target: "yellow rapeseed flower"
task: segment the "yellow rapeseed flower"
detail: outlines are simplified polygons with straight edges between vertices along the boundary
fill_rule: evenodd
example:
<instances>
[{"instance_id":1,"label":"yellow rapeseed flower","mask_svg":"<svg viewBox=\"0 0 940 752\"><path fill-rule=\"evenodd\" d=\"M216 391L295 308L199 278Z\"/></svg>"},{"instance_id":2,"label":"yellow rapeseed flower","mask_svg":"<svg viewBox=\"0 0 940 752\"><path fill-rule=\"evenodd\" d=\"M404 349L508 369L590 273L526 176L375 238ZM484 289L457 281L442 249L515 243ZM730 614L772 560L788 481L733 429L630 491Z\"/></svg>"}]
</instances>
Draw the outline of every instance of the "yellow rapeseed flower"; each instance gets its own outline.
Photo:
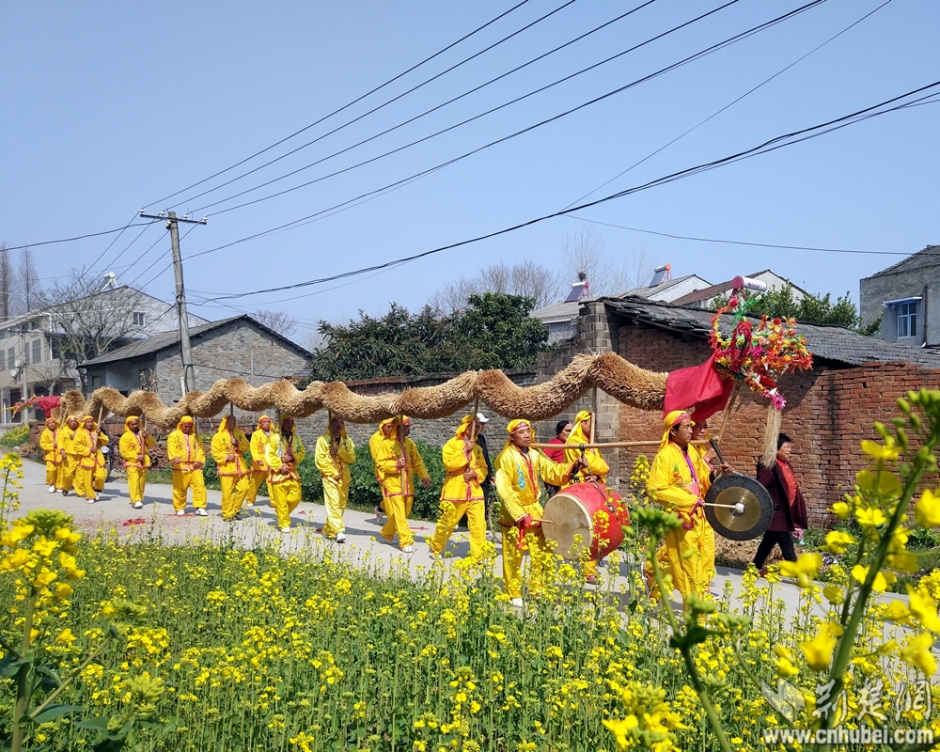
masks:
<instances>
[{"instance_id":1,"label":"yellow rapeseed flower","mask_svg":"<svg viewBox=\"0 0 940 752\"><path fill-rule=\"evenodd\" d=\"M822 671L828 668L837 639L843 632L841 625L831 622L824 624L818 634L810 641L801 643L800 647L806 659L807 664L815 671Z\"/></svg>"},{"instance_id":2,"label":"yellow rapeseed flower","mask_svg":"<svg viewBox=\"0 0 940 752\"><path fill-rule=\"evenodd\" d=\"M832 530L826 536L826 547L828 551L836 555L841 555L845 553L847 546L857 542L855 538L851 535L842 531Z\"/></svg>"},{"instance_id":3,"label":"yellow rapeseed flower","mask_svg":"<svg viewBox=\"0 0 940 752\"><path fill-rule=\"evenodd\" d=\"M847 520L851 513L849 505L843 501L835 503L832 507L832 512L842 520Z\"/></svg>"},{"instance_id":4,"label":"yellow rapeseed flower","mask_svg":"<svg viewBox=\"0 0 940 752\"><path fill-rule=\"evenodd\" d=\"M885 524L888 520L880 508L864 506L856 508L855 512L855 516L859 524L863 527L877 527Z\"/></svg>"},{"instance_id":5,"label":"yellow rapeseed flower","mask_svg":"<svg viewBox=\"0 0 940 752\"><path fill-rule=\"evenodd\" d=\"M876 442L867 440L861 442L861 450L878 461L894 461L898 456L900 451L891 437L887 437L884 444L880 444Z\"/></svg>"},{"instance_id":6,"label":"yellow rapeseed flower","mask_svg":"<svg viewBox=\"0 0 940 752\"><path fill-rule=\"evenodd\" d=\"M797 579L797 585L802 588L809 587L812 583L823 563L822 555L818 553L804 553L794 562L784 561L779 564L779 571L782 576L793 577Z\"/></svg>"},{"instance_id":7,"label":"yellow rapeseed flower","mask_svg":"<svg viewBox=\"0 0 940 752\"><path fill-rule=\"evenodd\" d=\"M910 610L921 624L924 628L936 634L940 634L940 616L938 616L937 605L936 601L927 594L914 590L909 587L908 590L909 594Z\"/></svg>"},{"instance_id":8,"label":"yellow rapeseed flower","mask_svg":"<svg viewBox=\"0 0 940 752\"><path fill-rule=\"evenodd\" d=\"M871 588L876 592L884 592L890 584L896 580L895 576L891 572L885 573L879 571L876 575ZM871 568L867 566L855 565L851 572L853 578L862 585L865 582Z\"/></svg>"},{"instance_id":9,"label":"yellow rapeseed flower","mask_svg":"<svg viewBox=\"0 0 940 752\"><path fill-rule=\"evenodd\" d=\"M934 495L930 489L925 489L915 505L915 518L918 525L929 528L940 527L940 495Z\"/></svg>"},{"instance_id":10,"label":"yellow rapeseed flower","mask_svg":"<svg viewBox=\"0 0 940 752\"><path fill-rule=\"evenodd\" d=\"M899 653L901 659L920 670L928 678L933 676L937 668L937 663L931 651L934 640L928 633L921 633L910 638Z\"/></svg>"}]
</instances>

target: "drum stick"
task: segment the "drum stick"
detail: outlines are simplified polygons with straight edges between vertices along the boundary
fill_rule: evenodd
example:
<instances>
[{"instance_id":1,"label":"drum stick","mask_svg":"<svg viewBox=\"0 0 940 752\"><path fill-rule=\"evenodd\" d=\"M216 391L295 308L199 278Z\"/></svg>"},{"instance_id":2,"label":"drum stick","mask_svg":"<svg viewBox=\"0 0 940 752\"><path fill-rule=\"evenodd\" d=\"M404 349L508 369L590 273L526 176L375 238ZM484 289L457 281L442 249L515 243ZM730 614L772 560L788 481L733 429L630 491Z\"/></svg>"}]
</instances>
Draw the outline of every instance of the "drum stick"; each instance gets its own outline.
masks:
<instances>
[{"instance_id":1,"label":"drum stick","mask_svg":"<svg viewBox=\"0 0 940 752\"><path fill-rule=\"evenodd\" d=\"M591 445L595 443L595 433L597 417L597 387L595 386L592 391L592 415L591 420L590 441Z\"/></svg>"}]
</instances>

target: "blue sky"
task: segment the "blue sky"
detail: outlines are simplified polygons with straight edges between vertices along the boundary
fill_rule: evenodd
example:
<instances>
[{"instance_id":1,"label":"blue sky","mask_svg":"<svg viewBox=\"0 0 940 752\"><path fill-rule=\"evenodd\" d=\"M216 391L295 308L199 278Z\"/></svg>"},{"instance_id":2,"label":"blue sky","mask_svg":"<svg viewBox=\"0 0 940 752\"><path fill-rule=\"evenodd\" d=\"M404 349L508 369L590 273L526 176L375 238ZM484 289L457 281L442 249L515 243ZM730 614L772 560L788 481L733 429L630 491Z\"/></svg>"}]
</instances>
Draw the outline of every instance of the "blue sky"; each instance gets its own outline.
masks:
<instances>
[{"instance_id":1,"label":"blue sky","mask_svg":"<svg viewBox=\"0 0 940 752\"><path fill-rule=\"evenodd\" d=\"M622 172L883 4L883 0L829 0L748 39L355 206L291 229L208 253L212 249L317 212L408 177L634 81L711 45L806 4L790 1L743 0L588 73L424 143L281 196L227 212L221 210L371 159L589 66L725 3L658 0L566 49L365 145L332 155L423 112L642 4L642 0L575 0L552 16L409 95L254 174L196 198L202 192L328 132L554 10L568 0L530 0L477 34L371 96L220 178L165 199L329 114L518 4L519 0L492 1L311 2L13 4L5 8L0 49L0 242L16 246L122 227L142 208L209 214L209 225L182 229L186 284L192 311L211 319L260 308L282 310L302 320L301 342L316 322L385 312L391 300L415 309L443 284L494 262L533 259L560 267L562 244L584 222L564 217L375 274L292 291L218 300L218 296L286 285L383 263L559 211L586 194L598 198L756 145L778 135L838 117L940 79L935 37L940 25L940 4L929 0L895 0L685 137L613 180ZM811 291L858 295L858 279L894 263L902 256L826 253L691 242L608 227L618 225L696 237L907 254L939 241L936 181L940 160L936 139L939 107L929 103L862 122L832 134L584 210L612 257L644 251L652 263L671 263L675 275L695 272L712 282L770 267ZM168 301L174 295L167 234L160 223L114 235L33 249L42 278L93 265ZM324 162L238 199L222 200L318 160Z\"/></svg>"}]
</instances>

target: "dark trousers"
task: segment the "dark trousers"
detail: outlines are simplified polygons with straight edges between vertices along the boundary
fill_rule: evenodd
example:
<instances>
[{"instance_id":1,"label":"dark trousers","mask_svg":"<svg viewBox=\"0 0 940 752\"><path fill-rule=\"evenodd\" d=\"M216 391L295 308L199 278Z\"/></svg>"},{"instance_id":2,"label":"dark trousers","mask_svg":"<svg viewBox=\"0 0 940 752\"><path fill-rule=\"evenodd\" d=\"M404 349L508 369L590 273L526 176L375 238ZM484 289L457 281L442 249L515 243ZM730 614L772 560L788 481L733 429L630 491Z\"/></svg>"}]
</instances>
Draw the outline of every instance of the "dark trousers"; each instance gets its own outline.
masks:
<instances>
[{"instance_id":1,"label":"dark trousers","mask_svg":"<svg viewBox=\"0 0 940 752\"><path fill-rule=\"evenodd\" d=\"M795 562L797 559L791 532L787 531L781 531L767 530L764 534L755 556L754 565L757 569L763 568L765 561L776 545L779 545L783 557L786 561Z\"/></svg>"}]
</instances>

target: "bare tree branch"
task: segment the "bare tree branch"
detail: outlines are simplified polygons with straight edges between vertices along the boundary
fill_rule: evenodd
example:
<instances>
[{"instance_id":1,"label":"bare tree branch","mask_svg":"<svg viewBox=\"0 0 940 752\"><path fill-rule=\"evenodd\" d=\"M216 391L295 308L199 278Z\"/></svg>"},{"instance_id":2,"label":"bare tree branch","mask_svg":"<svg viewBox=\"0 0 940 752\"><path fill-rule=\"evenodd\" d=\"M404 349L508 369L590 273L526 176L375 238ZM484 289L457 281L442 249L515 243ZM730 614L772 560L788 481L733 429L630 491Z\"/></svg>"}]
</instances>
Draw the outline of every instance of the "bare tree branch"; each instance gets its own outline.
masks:
<instances>
[{"instance_id":1,"label":"bare tree branch","mask_svg":"<svg viewBox=\"0 0 940 752\"><path fill-rule=\"evenodd\" d=\"M271 329L286 338L290 338L298 327L298 320L281 311L259 310L251 314L258 322Z\"/></svg>"}]
</instances>

